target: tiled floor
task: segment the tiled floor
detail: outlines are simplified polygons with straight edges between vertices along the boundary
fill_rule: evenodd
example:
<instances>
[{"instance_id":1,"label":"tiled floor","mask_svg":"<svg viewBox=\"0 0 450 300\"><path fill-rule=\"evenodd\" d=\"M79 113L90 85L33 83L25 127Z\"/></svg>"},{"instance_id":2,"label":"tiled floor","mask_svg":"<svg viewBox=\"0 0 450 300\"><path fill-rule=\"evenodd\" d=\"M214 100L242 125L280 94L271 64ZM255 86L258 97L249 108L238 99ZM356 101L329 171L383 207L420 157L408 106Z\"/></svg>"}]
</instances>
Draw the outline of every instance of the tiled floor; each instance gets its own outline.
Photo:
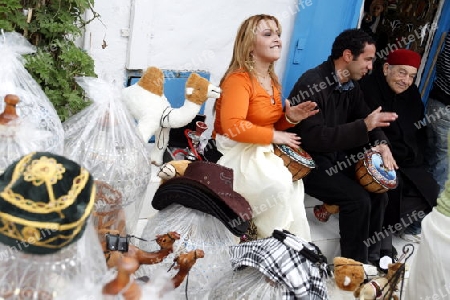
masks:
<instances>
[{"instance_id":1,"label":"tiled floor","mask_svg":"<svg viewBox=\"0 0 450 300\"><path fill-rule=\"evenodd\" d=\"M329 260L330 261L334 257L340 255L339 244L339 234L338 230L339 222L337 215L332 215L329 220L325 223L320 222L314 217L313 210L314 205L322 203L316 199L307 195L305 197L305 206L306 208L308 221L310 225L312 238L313 242L317 244L322 251ZM401 239L401 238L394 236L393 244L399 253L400 253L405 245L410 243ZM413 255L408 261L410 264L412 261ZM418 244L413 244L416 249Z\"/></svg>"}]
</instances>

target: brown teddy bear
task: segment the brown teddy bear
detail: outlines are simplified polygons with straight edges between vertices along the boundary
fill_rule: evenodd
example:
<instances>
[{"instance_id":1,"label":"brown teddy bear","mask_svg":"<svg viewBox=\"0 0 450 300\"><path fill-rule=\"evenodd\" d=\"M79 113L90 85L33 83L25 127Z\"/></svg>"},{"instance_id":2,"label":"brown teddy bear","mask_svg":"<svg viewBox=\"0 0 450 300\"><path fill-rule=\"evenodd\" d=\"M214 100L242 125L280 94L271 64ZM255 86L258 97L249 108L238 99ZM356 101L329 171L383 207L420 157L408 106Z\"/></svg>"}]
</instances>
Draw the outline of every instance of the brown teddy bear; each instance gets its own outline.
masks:
<instances>
[{"instance_id":1,"label":"brown teddy bear","mask_svg":"<svg viewBox=\"0 0 450 300\"><path fill-rule=\"evenodd\" d=\"M388 271L385 276L381 277L374 278L367 283L357 288L354 292L354 296L358 299L363 300L388 299L392 299L397 300L399 299L397 295L392 295L393 292L398 290L397 283L399 282L393 278L396 273L404 266L404 263L392 263L388 265ZM384 297L389 294L390 292L390 297Z\"/></svg>"},{"instance_id":2,"label":"brown teddy bear","mask_svg":"<svg viewBox=\"0 0 450 300\"><path fill-rule=\"evenodd\" d=\"M334 267L334 275L336 284L339 289L346 291L354 291L364 282L365 276L363 264L359 262L349 258L341 257L336 257L333 259Z\"/></svg>"}]
</instances>

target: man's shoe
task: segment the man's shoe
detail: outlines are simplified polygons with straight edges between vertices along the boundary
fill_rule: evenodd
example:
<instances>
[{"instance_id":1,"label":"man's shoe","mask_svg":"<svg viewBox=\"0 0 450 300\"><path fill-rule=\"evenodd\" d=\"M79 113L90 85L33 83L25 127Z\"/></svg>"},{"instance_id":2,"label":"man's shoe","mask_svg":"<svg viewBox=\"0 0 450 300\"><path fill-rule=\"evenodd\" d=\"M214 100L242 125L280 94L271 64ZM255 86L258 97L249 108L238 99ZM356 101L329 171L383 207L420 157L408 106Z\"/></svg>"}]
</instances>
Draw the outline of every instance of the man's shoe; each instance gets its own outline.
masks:
<instances>
[{"instance_id":1,"label":"man's shoe","mask_svg":"<svg viewBox=\"0 0 450 300\"><path fill-rule=\"evenodd\" d=\"M397 262L398 260L398 252L397 250L393 245L392 248L390 251L386 250L380 250L380 257L382 257L387 256L392 258L393 262Z\"/></svg>"},{"instance_id":2,"label":"man's shoe","mask_svg":"<svg viewBox=\"0 0 450 300\"><path fill-rule=\"evenodd\" d=\"M313 211L316 218L321 222L327 222L332 214L329 212L327 210L325 206L326 205L315 205Z\"/></svg>"},{"instance_id":3,"label":"man's shoe","mask_svg":"<svg viewBox=\"0 0 450 300\"><path fill-rule=\"evenodd\" d=\"M393 263L393 259L391 257L387 256L383 256L382 258L378 260L370 261L371 264L376 267L379 272L385 274L387 274L388 270L388 267L390 263Z\"/></svg>"}]
</instances>

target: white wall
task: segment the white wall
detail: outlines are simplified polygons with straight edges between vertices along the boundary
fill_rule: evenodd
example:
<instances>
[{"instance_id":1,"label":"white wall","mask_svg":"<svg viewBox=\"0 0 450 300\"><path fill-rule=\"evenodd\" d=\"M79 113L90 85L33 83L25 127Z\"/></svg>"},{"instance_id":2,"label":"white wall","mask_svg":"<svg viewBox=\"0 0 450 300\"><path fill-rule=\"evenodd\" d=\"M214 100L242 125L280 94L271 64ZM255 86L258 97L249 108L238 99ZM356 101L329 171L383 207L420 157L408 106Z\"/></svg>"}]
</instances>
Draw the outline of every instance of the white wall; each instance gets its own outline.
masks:
<instances>
[{"instance_id":1,"label":"white wall","mask_svg":"<svg viewBox=\"0 0 450 300\"><path fill-rule=\"evenodd\" d=\"M218 84L230 61L234 39L238 28L242 21L251 15L264 13L276 16L282 24L283 55L276 65L277 74L282 79L289 44L289 40L295 17L299 9L308 9L304 3L311 5L312 1L303 1L301 6L297 4L297 0L171 0L156 1L150 0L95 0L95 11L100 14L101 18L90 23L86 29L84 47L95 60L96 73L103 78L121 85L125 82L126 68L143 69L151 65L164 69L189 70L207 70L211 75L211 83ZM213 100L208 100L205 111L208 125L212 126L212 110ZM104 39L107 47L102 49Z\"/></svg>"}]
</instances>

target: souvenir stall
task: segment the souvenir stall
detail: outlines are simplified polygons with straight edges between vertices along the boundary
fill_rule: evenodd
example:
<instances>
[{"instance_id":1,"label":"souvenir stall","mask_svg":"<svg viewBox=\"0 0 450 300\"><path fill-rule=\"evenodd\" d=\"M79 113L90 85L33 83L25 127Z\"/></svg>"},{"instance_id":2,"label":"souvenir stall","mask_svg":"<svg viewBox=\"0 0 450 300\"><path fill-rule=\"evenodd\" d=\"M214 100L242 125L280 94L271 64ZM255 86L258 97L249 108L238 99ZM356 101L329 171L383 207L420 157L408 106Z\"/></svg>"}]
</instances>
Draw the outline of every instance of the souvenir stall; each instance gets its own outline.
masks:
<instances>
[{"instance_id":1,"label":"souvenir stall","mask_svg":"<svg viewBox=\"0 0 450 300\"><path fill-rule=\"evenodd\" d=\"M203 251L204 257L195 264L184 283L178 289L178 297L184 299L185 295L190 299L199 299L206 296L210 290L213 282L231 269L228 247L237 244L239 240L247 231L252 212L248 202L232 189L233 177L232 170L216 164L203 161L188 162L184 160L185 164L175 164L177 176L163 181L153 197L152 206L159 211L150 219L141 236L147 240L158 234L163 233L169 229L175 231L181 236L174 244L174 253L159 265L143 266L136 273L141 276L148 276L151 280L158 269L174 272L171 268L172 257L180 254L198 249ZM151 243L140 241L139 246L144 249L151 250Z\"/></svg>"}]
</instances>

